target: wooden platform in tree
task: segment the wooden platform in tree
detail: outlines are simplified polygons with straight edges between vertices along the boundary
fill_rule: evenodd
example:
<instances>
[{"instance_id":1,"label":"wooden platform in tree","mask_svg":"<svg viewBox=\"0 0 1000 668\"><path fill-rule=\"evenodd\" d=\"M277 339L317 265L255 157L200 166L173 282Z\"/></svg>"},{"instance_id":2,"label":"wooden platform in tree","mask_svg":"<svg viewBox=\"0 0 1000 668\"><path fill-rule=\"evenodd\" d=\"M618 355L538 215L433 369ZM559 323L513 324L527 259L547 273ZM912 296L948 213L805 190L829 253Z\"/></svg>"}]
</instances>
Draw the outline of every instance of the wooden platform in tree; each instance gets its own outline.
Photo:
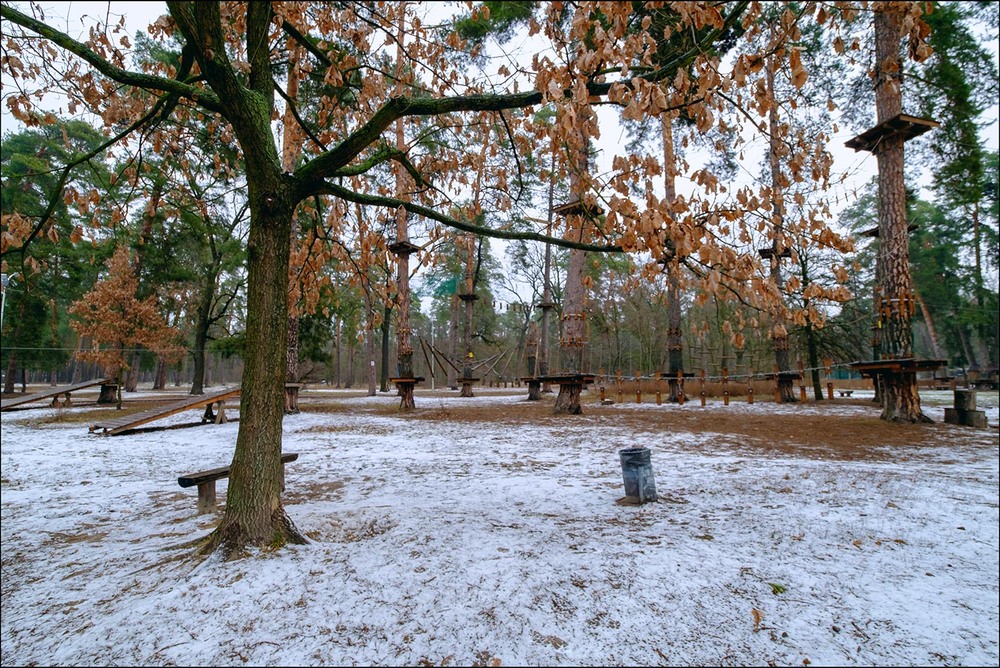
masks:
<instances>
[{"instance_id":1,"label":"wooden platform in tree","mask_svg":"<svg viewBox=\"0 0 1000 668\"><path fill-rule=\"evenodd\" d=\"M593 218L602 215L604 211L599 205L589 206L584 202L580 200L575 200L552 207L552 212L556 215L560 216L579 215Z\"/></svg>"},{"instance_id":2,"label":"wooden platform in tree","mask_svg":"<svg viewBox=\"0 0 1000 668\"><path fill-rule=\"evenodd\" d=\"M940 122L929 119L917 117L901 113L896 116L881 123L846 142L845 146L856 151L864 151L875 152L879 144L885 139L895 136L901 136L905 141L918 136L934 128L940 127Z\"/></svg>"},{"instance_id":3,"label":"wooden platform in tree","mask_svg":"<svg viewBox=\"0 0 1000 668\"><path fill-rule=\"evenodd\" d=\"M192 396L165 406L161 406L145 411L114 419L99 422L90 426L89 431L93 433L102 430L100 434L105 436L118 435L136 429L151 422L171 416L184 411L201 408L205 408L205 412L202 418L203 423L211 422L219 424L227 421L224 410L224 404L226 400L240 395L240 387L208 395ZM212 413L212 407L218 403L218 413Z\"/></svg>"},{"instance_id":4,"label":"wooden platform in tree","mask_svg":"<svg viewBox=\"0 0 1000 668\"><path fill-rule=\"evenodd\" d=\"M946 365L947 361L943 360L904 358L898 358L851 363L851 368L865 377L870 377L885 374L896 374L915 373L935 370Z\"/></svg>"},{"instance_id":5,"label":"wooden platform in tree","mask_svg":"<svg viewBox=\"0 0 1000 668\"><path fill-rule=\"evenodd\" d=\"M421 247L411 243L408 241L396 241L389 244L388 249L393 253L397 255L409 255L418 252Z\"/></svg>"},{"instance_id":6,"label":"wooden platform in tree","mask_svg":"<svg viewBox=\"0 0 1000 668\"><path fill-rule=\"evenodd\" d=\"M792 371L764 374L763 377L766 380L799 380L802 378L802 374Z\"/></svg>"},{"instance_id":7,"label":"wooden platform in tree","mask_svg":"<svg viewBox=\"0 0 1000 668\"><path fill-rule=\"evenodd\" d=\"M563 384L578 384L583 385L595 383L596 378L596 374L580 373L575 374L560 374L545 376L541 376L536 379L540 382L545 383L562 385Z\"/></svg>"},{"instance_id":8,"label":"wooden platform in tree","mask_svg":"<svg viewBox=\"0 0 1000 668\"><path fill-rule=\"evenodd\" d=\"M52 399L52 406L70 406L70 393L83 389L111 382L103 378L83 382L67 386L63 386L54 388L41 392L10 399L6 399L0 402L0 411L5 411L29 403L46 399ZM60 403L57 398L63 395L66 397L64 401Z\"/></svg>"},{"instance_id":9,"label":"wooden platform in tree","mask_svg":"<svg viewBox=\"0 0 1000 668\"><path fill-rule=\"evenodd\" d=\"M874 238L879 238L880 235L878 226L865 230L859 233L859 236ZM916 224L910 223L907 228L907 232L911 233L919 228Z\"/></svg>"}]
</instances>

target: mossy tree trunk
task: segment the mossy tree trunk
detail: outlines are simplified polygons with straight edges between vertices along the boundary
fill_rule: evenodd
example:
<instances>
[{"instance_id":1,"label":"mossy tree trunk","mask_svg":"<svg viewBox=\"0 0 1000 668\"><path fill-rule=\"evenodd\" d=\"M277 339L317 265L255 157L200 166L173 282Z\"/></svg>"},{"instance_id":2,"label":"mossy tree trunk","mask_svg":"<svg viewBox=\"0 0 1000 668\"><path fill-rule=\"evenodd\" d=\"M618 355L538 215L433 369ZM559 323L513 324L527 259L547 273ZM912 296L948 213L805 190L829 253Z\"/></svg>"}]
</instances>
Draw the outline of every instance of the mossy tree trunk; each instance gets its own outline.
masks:
<instances>
[{"instance_id":1,"label":"mossy tree trunk","mask_svg":"<svg viewBox=\"0 0 1000 668\"><path fill-rule=\"evenodd\" d=\"M245 158L250 219L247 253L248 276L246 342L239 428L223 519L204 547L206 553L219 549L226 558L240 555L249 547L264 547L306 542L284 511L281 501L281 461L288 318L288 270L293 212L303 197L292 177L283 173L270 125L274 102L267 36L271 20L270 3L251 3L247 10L247 46L251 55L250 72L245 85L227 56L218 3L171 2L167 6L193 50L207 82L218 96L222 113L231 124Z\"/></svg>"}]
</instances>

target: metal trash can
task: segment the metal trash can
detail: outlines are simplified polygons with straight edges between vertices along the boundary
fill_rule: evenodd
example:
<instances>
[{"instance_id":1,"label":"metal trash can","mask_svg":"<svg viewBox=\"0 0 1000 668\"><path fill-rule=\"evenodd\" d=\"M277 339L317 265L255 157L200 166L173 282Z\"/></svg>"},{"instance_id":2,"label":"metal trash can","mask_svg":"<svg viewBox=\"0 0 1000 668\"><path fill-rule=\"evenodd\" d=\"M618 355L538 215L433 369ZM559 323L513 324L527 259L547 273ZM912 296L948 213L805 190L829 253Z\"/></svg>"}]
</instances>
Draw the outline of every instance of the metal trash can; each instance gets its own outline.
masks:
<instances>
[{"instance_id":1,"label":"metal trash can","mask_svg":"<svg viewBox=\"0 0 1000 668\"><path fill-rule=\"evenodd\" d=\"M619 451L623 475L626 498L639 504L657 500L654 476L651 461L651 452L647 447L623 449Z\"/></svg>"}]
</instances>

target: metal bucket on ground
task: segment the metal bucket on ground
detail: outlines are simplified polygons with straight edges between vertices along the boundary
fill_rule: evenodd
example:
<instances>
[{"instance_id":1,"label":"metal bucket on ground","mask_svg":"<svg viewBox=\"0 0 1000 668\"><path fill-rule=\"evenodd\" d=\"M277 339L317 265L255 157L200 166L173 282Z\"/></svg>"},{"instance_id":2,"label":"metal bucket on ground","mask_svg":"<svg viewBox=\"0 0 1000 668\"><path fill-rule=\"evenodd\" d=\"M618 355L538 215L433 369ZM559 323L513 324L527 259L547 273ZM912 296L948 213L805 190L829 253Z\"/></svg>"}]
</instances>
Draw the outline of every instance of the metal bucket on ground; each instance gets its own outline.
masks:
<instances>
[{"instance_id":1,"label":"metal bucket on ground","mask_svg":"<svg viewBox=\"0 0 1000 668\"><path fill-rule=\"evenodd\" d=\"M657 500L654 476L651 461L651 452L647 447L623 449L619 451L623 475L626 498L639 504Z\"/></svg>"}]
</instances>

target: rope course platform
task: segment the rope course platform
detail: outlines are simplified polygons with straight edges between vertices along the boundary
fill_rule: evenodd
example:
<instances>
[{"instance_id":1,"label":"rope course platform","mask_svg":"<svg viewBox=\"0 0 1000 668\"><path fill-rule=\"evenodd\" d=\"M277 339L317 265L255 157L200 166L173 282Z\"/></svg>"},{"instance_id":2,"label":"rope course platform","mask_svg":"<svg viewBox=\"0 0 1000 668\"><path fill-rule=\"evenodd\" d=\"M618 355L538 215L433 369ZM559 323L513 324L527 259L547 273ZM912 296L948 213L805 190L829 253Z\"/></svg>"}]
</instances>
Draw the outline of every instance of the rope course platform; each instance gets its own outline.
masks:
<instances>
[{"instance_id":1,"label":"rope course platform","mask_svg":"<svg viewBox=\"0 0 1000 668\"><path fill-rule=\"evenodd\" d=\"M879 145L882 141L890 137L901 136L904 141L917 137L934 128L940 127L940 123L933 120L901 113L889 119L858 135L845 143L846 147L859 151L876 152Z\"/></svg>"},{"instance_id":2,"label":"rope course platform","mask_svg":"<svg viewBox=\"0 0 1000 668\"><path fill-rule=\"evenodd\" d=\"M848 365L863 376L870 377L887 374L902 374L915 373L935 370L947 364L947 360L904 358L896 358L852 363Z\"/></svg>"}]
</instances>

